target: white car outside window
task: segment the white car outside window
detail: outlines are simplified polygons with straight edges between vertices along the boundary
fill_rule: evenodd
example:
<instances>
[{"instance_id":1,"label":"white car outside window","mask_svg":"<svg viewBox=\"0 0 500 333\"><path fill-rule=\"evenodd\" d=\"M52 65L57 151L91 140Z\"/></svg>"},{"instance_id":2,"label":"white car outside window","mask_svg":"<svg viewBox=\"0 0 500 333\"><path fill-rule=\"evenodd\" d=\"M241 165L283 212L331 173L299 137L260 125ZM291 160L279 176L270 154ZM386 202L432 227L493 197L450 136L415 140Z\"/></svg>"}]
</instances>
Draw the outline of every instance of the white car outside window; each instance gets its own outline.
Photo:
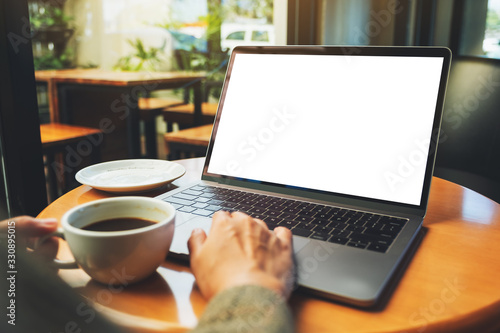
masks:
<instances>
[{"instance_id":1,"label":"white car outside window","mask_svg":"<svg viewBox=\"0 0 500 333\"><path fill-rule=\"evenodd\" d=\"M248 45L252 46L254 45L258 46L263 45L275 45L274 25L223 25L221 31L221 48L230 50L239 45Z\"/></svg>"}]
</instances>

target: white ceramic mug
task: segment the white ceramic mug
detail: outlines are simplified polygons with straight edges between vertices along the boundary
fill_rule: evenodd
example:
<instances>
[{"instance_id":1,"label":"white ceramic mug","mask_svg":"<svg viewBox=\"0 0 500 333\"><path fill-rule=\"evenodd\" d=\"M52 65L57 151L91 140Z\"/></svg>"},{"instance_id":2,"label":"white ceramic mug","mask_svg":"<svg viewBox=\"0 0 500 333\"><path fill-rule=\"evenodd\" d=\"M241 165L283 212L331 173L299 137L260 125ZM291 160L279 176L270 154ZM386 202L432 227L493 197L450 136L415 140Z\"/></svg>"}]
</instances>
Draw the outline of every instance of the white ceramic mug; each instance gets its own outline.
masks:
<instances>
[{"instance_id":1,"label":"white ceramic mug","mask_svg":"<svg viewBox=\"0 0 500 333\"><path fill-rule=\"evenodd\" d=\"M54 264L59 268L75 268L79 266L92 278L102 283L114 285L125 285L137 282L151 275L161 264L165 259L171 244L175 227L175 208L170 204L161 200L152 198L127 196L97 200L74 207L63 215L61 225L57 232L41 239L39 244L51 236L59 236L66 240L76 261L63 261L55 259ZM151 225L139 228L116 231L94 231L81 229L96 222L115 218L138 218L150 220L156 222Z\"/></svg>"}]
</instances>

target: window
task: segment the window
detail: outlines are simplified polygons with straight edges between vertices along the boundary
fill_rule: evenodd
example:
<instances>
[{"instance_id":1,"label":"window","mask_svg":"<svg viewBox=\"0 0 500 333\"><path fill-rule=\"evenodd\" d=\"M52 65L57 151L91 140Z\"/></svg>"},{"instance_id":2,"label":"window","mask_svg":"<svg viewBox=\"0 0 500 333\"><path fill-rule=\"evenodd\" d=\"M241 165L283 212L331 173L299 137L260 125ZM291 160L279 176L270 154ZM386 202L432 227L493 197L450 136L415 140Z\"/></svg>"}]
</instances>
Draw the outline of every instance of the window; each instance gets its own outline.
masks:
<instances>
[{"instance_id":1,"label":"window","mask_svg":"<svg viewBox=\"0 0 500 333\"><path fill-rule=\"evenodd\" d=\"M265 42L269 41L269 36L267 31L253 31L252 34L252 41L258 41Z\"/></svg>"},{"instance_id":2,"label":"window","mask_svg":"<svg viewBox=\"0 0 500 333\"><path fill-rule=\"evenodd\" d=\"M229 34L226 39L229 40L244 40L245 34L245 32L243 31L238 31Z\"/></svg>"},{"instance_id":3,"label":"window","mask_svg":"<svg viewBox=\"0 0 500 333\"><path fill-rule=\"evenodd\" d=\"M473 56L495 58L500 58L500 0L465 0L454 2L453 21L451 28L451 48L455 55L464 56Z\"/></svg>"},{"instance_id":4,"label":"window","mask_svg":"<svg viewBox=\"0 0 500 333\"><path fill-rule=\"evenodd\" d=\"M487 13L486 22L485 34L483 42L483 50L486 56L489 57L500 58L500 0L488 0L488 9Z\"/></svg>"}]
</instances>

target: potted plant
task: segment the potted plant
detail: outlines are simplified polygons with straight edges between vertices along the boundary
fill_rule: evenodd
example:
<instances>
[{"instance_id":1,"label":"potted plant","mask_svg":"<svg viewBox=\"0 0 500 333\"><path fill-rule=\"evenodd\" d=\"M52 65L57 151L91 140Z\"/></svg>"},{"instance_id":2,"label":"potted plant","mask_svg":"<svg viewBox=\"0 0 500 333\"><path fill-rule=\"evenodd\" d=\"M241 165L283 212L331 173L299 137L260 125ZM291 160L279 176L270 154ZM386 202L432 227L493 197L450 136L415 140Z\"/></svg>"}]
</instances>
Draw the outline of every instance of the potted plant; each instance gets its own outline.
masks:
<instances>
[{"instance_id":1,"label":"potted plant","mask_svg":"<svg viewBox=\"0 0 500 333\"><path fill-rule=\"evenodd\" d=\"M148 49L145 47L141 39L137 38L136 40L128 40L127 42L133 47L134 51L132 54L122 57L118 61L112 69L126 71L139 71L143 70L150 71L155 71L162 61L159 56L166 44L166 40L161 47L151 47Z\"/></svg>"},{"instance_id":2,"label":"potted plant","mask_svg":"<svg viewBox=\"0 0 500 333\"><path fill-rule=\"evenodd\" d=\"M59 4L55 5L51 2L43 1L32 1L29 5L32 34L33 50L35 69L58 69L72 67L73 52L67 45L69 40L73 34L74 30L72 25L73 19L72 17L65 15L62 2L58 2Z\"/></svg>"}]
</instances>

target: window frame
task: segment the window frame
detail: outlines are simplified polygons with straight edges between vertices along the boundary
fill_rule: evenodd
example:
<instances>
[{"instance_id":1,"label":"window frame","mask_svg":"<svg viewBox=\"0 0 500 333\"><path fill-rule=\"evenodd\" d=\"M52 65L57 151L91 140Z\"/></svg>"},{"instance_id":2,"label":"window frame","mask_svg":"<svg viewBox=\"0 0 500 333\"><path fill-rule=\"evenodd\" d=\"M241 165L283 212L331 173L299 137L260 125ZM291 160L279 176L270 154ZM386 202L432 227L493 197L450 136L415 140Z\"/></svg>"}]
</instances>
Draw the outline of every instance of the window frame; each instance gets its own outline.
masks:
<instances>
[{"instance_id":1,"label":"window frame","mask_svg":"<svg viewBox=\"0 0 500 333\"><path fill-rule=\"evenodd\" d=\"M473 48L474 41L482 44L484 40L484 35L485 29L478 29L484 34L480 41L469 36L464 37L464 31L468 19L467 15L472 15L468 9L468 2L471 0L454 0L453 7L450 38L450 48L455 57L466 58L488 59L488 61L500 61L500 57L490 57L483 55L474 54L474 52L465 52L464 48L469 50ZM486 9L488 5L488 0L481 0L486 2ZM486 19L487 11L484 15L485 21ZM477 1L472 3L477 5Z\"/></svg>"},{"instance_id":2,"label":"window frame","mask_svg":"<svg viewBox=\"0 0 500 333\"><path fill-rule=\"evenodd\" d=\"M25 214L35 216L47 205L47 198L38 112L30 27L27 0L0 1L0 34L1 38L0 53L0 72L5 74L0 75L0 137L2 166L2 173L4 177L6 197L6 202L9 217Z\"/></svg>"}]
</instances>

